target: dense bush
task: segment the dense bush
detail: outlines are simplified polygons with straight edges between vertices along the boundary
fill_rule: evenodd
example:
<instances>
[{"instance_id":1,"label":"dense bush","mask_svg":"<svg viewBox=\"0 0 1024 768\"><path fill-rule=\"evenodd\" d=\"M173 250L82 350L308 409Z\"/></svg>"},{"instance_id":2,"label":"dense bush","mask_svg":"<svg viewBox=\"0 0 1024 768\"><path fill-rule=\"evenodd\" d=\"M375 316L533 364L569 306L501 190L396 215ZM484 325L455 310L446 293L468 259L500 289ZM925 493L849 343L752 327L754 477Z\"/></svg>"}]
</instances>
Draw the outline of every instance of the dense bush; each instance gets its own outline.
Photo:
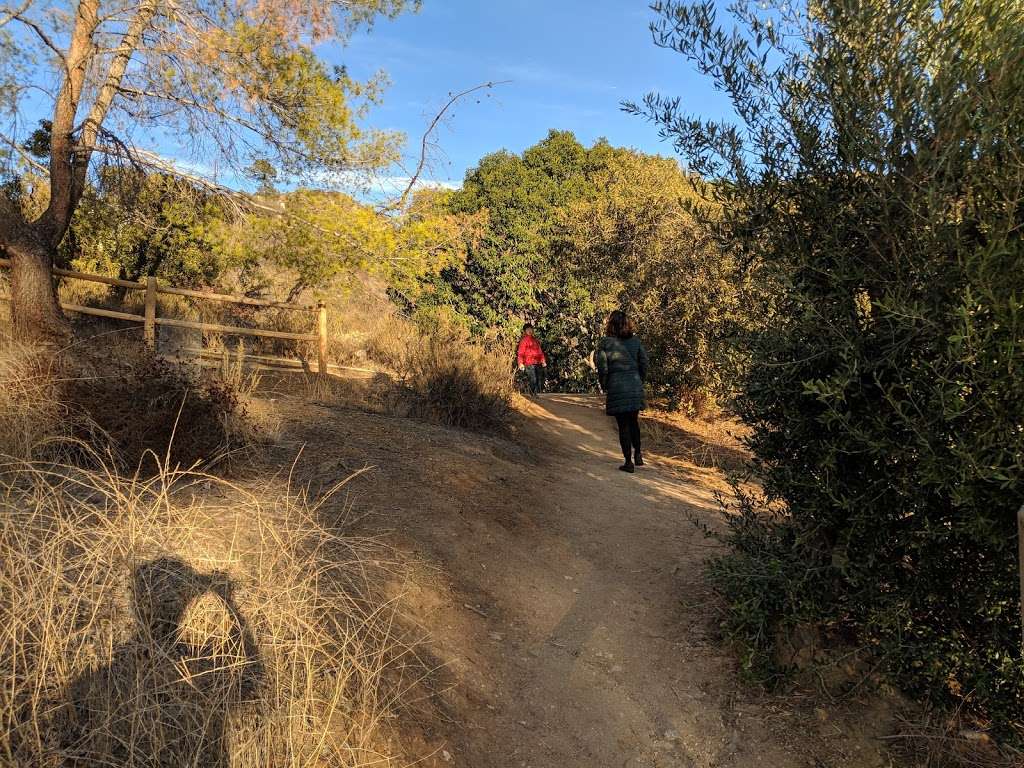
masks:
<instances>
[{"instance_id":1,"label":"dense bush","mask_svg":"<svg viewBox=\"0 0 1024 768\"><path fill-rule=\"evenodd\" d=\"M86 189L59 254L61 262L82 271L111 275L135 281L152 276L177 287L215 287L228 292L291 301L324 295L350 284L356 276L371 274L402 296L444 268L458 264L464 254L465 242L479 225L473 217L459 217L448 211L448 193L432 189L419 190L403 209L385 212L342 193L301 188L279 193L267 188L248 205L234 204L187 181L162 174L105 167ZM31 188L21 181L0 187L0 193L16 198L23 208L38 207ZM132 295L120 287L111 292L118 303Z\"/></svg>"},{"instance_id":2,"label":"dense bush","mask_svg":"<svg viewBox=\"0 0 1024 768\"><path fill-rule=\"evenodd\" d=\"M1015 515L1024 479L1024 242L1024 9L1016 0L825 2L803 8L738 6L736 33L718 28L713 3L657 2L656 42L682 52L731 96L741 121L732 127L684 115L678 101L651 96L638 110L655 119L700 174L719 180L711 189L722 212L725 241L777 289L777 312L756 343L738 409L753 431L750 443L773 517L758 520L750 510L734 519L732 552L712 568L733 606L732 626L755 650L766 651L775 625L813 619L853 633L909 691L956 702L1005 729L1023 728L1024 682L1017 580Z\"/></svg>"},{"instance_id":3,"label":"dense bush","mask_svg":"<svg viewBox=\"0 0 1024 768\"><path fill-rule=\"evenodd\" d=\"M208 464L223 458L232 447L238 447L236 426L245 418L244 405L234 387L214 377L201 375L140 350L104 359L99 375L71 377L62 382L61 401L69 412L83 416L78 422L89 425L90 433L75 435L91 441L97 430L107 437L115 456L131 468L142 466L148 471L155 470L157 461L169 459L174 464L189 467L195 464Z\"/></svg>"},{"instance_id":4,"label":"dense bush","mask_svg":"<svg viewBox=\"0 0 1024 768\"><path fill-rule=\"evenodd\" d=\"M549 357L548 378L552 386L568 390L589 390L597 385L589 358L603 332L603 322L609 311L622 307L633 315L652 356L649 385L673 404L700 410L732 386L736 334L762 319L759 296L747 290L733 255L712 247L706 222L690 210L696 197L693 179L673 160L615 147L602 140L587 148L567 131L551 131L547 137L519 155L501 151L485 156L467 175L462 188L447 199L454 214L481 218L478 236L467 243L465 260L446 267L426 280L431 290L420 292L420 305L444 306L454 311L477 335L496 330L512 348L525 321L532 321Z\"/></svg>"},{"instance_id":5,"label":"dense bush","mask_svg":"<svg viewBox=\"0 0 1024 768\"><path fill-rule=\"evenodd\" d=\"M8 339L0 339L0 454L8 459L31 460L51 456L72 438L72 420L67 408L60 400L58 378L54 373L53 357L44 350L34 346L17 344Z\"/></svg>"},{"instance_id":6,"label":"dense bush","mask_svg":"<svg viewBox=\"0 0 1024 768\"><path fill-rule=\"evenodd\" d=\"M165 174L146 174L135 169L104 168L83 195L61 249L61 261L90 272L109 273L134 282L151 274L179 285L202 285L214 283L231 263L222 242L221 227L229 218L229 206L186 182Z\"/></svg>"},{"instance_id":7,"label":"dense bush","mask_svg":"<svg viewBox=\"0 0 1024 768\"><path fill-rule=\"evenodd\" d=\"M511 411L510 403L512 387L507 360L486 352L450 329L439 328L412 341L407 348L400 370L400 383L410 398L408 402L410 414L446 425L483 431L500 432L508 427Z\"/></svg>"},{"instance_id":8,"label":"dense bush","mask_svg":"<svg viewBox=\"0 0 1024 768\"><path fill-rule=\"evenodd\" d=\"M551 130L546 138L517 155L504 150L485 155L467 174L462 186L446 202L454 215L482 218L482 232L468 244L464 262L452 264L429 278L419 298L419 306L439 306L453 311L477 337L495 331L506 341L510 359L524 322L533 322L550 358L548 373L551 384L568 389L583 389L593 386L595 380L587 361L603 308L598 297L601 288L576 269L578 255L572 253L564 239L563 208L593 191L593 172L602 166L614 151L605 141L586 149L571 132Z\"/></svg>"},{"instance_id":9,"label":"dense bush","mask_svg":"<svg viewBox=\"0 0 1024 768\"><path fill-rule=\"evenodd\" d=\"M249 410L249 381L240 370L205 371L175 364L154 355L142 345L123 338L98 336L55 353L53 349L16 343L0 334L0 456L2 460L55 461L91 466L100 461L117 465L120 470L154 472L159 461L186 467L211 464L240 449L250 448L262 440L266 424Z\"/></svg>"},{"instance_id":10,"label":"dense bush","mask_svg":"<svg viewBox=\"0 0 1024 768\"><path fill-rule=\"evenodd\" d=\"M329 317L334 318L329 354L340 363L378 369L381 373L360 387L337 379L313 381L313 395L386 412L452 426L488 432L504 432L510 423L513 367L511 356L503 352L502 345L472 337L456 316L440 307L420 312L414 319L403 315L388 298L382 284L371 282L331 299Z\"/></svg>"},{"instance_id":11,"label":"dense bush","mask_svg":"<svg viewBox=\"0 0 1024 768\"><path fill-rule=\"evenodd\" d=\"M563 210L560 225L581 281L589 284L604 312L619 306L634 318L651 360L647 381L649 393L691 413L712 411L717 401L727 399L746 360L738 341L762 324L766 297L758 284L746 278L735 255L716 246L713 236L714 210L700 211L700 183L673 160L617 149L593 175L594 190ZM597 339L589 337L583 353L592 349ZM603 333L600 322L590 332Z\"/></svg>"}]
</instances>

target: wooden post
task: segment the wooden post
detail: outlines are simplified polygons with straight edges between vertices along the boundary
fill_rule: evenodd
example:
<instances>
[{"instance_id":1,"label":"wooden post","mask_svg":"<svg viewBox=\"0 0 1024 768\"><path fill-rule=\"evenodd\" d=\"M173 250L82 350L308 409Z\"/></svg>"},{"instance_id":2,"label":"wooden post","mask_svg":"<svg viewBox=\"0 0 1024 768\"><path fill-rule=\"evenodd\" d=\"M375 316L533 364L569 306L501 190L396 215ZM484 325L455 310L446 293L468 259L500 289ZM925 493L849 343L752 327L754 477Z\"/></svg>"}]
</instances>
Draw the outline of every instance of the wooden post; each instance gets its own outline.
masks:
<instances>
[{"instance_id":1,"label":"wooden post","mask_svg":"<svg viewBox=\"0 0 1024 768\"><path fill-rule=\"evenodd\" d=\"M157 287L157 280L155 276L148 276L146 280L144 319L144 339L147 347L151 350L155 350L156 346L156 329L155 325L156 313Z\"/></svg>"},{"instance_id":2,"label":"wooden post","mask_svg":"<svg viewBox=\"0 0 1024 768\"><path fill-rule=\"evenodd\" d=\"M1022 654L1024 654L1024 505L1022 505L1018 511L1017 517L1019 556L1019 570L1020 574L1022 638Z\"/></svg>"},{"instance_id":3,"label":"wooden post","mask_svg":"<svg viewBox=\"0 0 1024 768\"><path fill-rule=\"evenodd\" d=\"M318 373L325 374L328 372L327 367L327 310L324 301L319 301L317 305L317 332L318 354Z\"/></svg>"}]
</instances>

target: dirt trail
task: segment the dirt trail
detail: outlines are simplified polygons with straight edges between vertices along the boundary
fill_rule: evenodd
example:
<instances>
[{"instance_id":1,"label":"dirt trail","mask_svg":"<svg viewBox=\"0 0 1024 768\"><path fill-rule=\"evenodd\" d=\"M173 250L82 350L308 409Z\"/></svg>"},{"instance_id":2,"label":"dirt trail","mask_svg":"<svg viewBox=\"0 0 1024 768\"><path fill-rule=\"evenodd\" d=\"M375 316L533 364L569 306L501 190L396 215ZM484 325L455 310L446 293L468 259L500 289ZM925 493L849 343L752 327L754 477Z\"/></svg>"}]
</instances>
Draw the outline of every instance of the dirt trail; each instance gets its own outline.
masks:
<instances>
[{"instance_id":1,"label":"dirt trail","mask_svg":"<svg viewBox=\"0 0 1024 768\"><path fill-rule=\"evenodd\" d=\"M507 443L421 425L354 412L335 413L315 406L292 416L291 440L317 446L317 466L354 468L361 459L376 466L354 501L377 511L376 525L387 524L390 538L409 559L414 575L403 587L412 614L430 633L430 652L443 667L439 674L450 686L434 700L447 723L430 729L437 752L428 764L499 768L659 768L729 766L887 766L874 736L889 714L853 702L824 708L809 696L766 697L738 682L735 659L717 638L715 601L701 569L712 545L690 521L688 515L716 525L719 515L714 500L715 472L651 456L635 475L622 474L613 425L595 397L548 395L522 406L528 419L524 439L535 447L529 458Z\"/></svg>"}]
</instances>

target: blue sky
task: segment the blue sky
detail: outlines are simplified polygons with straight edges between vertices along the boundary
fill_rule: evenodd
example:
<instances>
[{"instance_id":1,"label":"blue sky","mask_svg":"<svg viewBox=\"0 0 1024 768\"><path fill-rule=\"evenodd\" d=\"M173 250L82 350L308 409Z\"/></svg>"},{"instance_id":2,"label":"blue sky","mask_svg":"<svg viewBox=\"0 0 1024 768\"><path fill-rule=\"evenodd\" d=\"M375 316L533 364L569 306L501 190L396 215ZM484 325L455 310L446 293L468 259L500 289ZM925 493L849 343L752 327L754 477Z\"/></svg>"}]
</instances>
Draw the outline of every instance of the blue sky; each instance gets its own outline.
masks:
<instances>
[{"instance_id":1,"label":"blue sky","mask_svg":"<svg viewBox=\"0 0 1024 768\"><path fill-rule=\"evenodd\" d=\"M459 105L435 136L440 145L429 176L435 181L459 184L465 174L483 155L503 148L518 152L542 139L551 128L572 130L585 145L603 136L616 145L631 146L650 153L672 154L672 147L660 141L654 126L619 110L622 100L639 100L649 91L683 97L685 108L711 118L730 113L728 102L681 55L655 47L648 26L655 16L642 0L424 0L421 12L378 23L371 31L358 33L345 49L329 46L320 52L332 63L344 63L355 77L363 79L382 69L392 80L381 106L374 108L367 122L377 127L401 130L408 135L410 161L424 129L452 93L488 81L512 81Z\"/></svg>"},{"instance_id":2,"label":"blue sky","mask_svg":"<svg viewBox=\"0 0 1024 768\"><path fill-rule=\"evenodd\" d=\"M317 52L331 64L344 64L355 78L364 80L383 70L391 81L380 104L366 118L367 126L402 131L408 138L406 161L367 185L353 180L355 194L378 199L400 193L418 156L419 140L430 122L452 94L489 81L502 84L459 103L436 132L426 180L457 187L467 171L486 154L504 148L517 153L543 139L550 129L571 130L587 146L603 136L616 145L633 147L646 152L672 155L672 147L658 139L656 126L620 111L623 100L640 100L650 91L682 97L685 110L713 119L732 114L727 100L680 55L654 46L648 26L656 18L645 0L424 0L420 13L407 13L394 20L378 20L373 28L356 33L345 48L333 42L320 46ZM235 187L252 187L253 182L230 168L210 163L174 135L148 130L148 145L178 164ZM25 99L19 129L25 136L52 107L35 91Z\"/></svg>"}]
</instances>

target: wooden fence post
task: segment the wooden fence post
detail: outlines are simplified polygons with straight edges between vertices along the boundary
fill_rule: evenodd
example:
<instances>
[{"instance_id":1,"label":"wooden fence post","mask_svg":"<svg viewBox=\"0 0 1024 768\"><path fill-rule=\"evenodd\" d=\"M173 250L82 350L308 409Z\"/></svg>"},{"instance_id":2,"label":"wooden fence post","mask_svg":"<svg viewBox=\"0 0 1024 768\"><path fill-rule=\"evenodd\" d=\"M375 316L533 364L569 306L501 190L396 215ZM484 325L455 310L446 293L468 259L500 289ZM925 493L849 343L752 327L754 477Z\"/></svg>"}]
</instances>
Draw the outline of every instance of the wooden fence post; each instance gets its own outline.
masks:
<instances>
[{"instance_id":1,"label":"wooden fence post","mask_svg":"<svg viewBox=\"0 0 1024 768\"><path fill-rule=\"evenodd\" d=\"M148 276L146 280L144 319L144 339L147 347L151 350L155 350L156 346L156 329L155 325L156 313L157 287L157 278L154 276Z\"/></svg>"},{"instance_id":2,"label":"wooden fence post","mask_svg":"<svg viewBox=\"0 0 1024 768\"><path fill-rule=\"evenodd\" d=\"M328 372L327 367L327 309L324 301L319 301L317 305L317 332L318 354L318 373L325 374Z\"/></svg>"}]
</instances>

